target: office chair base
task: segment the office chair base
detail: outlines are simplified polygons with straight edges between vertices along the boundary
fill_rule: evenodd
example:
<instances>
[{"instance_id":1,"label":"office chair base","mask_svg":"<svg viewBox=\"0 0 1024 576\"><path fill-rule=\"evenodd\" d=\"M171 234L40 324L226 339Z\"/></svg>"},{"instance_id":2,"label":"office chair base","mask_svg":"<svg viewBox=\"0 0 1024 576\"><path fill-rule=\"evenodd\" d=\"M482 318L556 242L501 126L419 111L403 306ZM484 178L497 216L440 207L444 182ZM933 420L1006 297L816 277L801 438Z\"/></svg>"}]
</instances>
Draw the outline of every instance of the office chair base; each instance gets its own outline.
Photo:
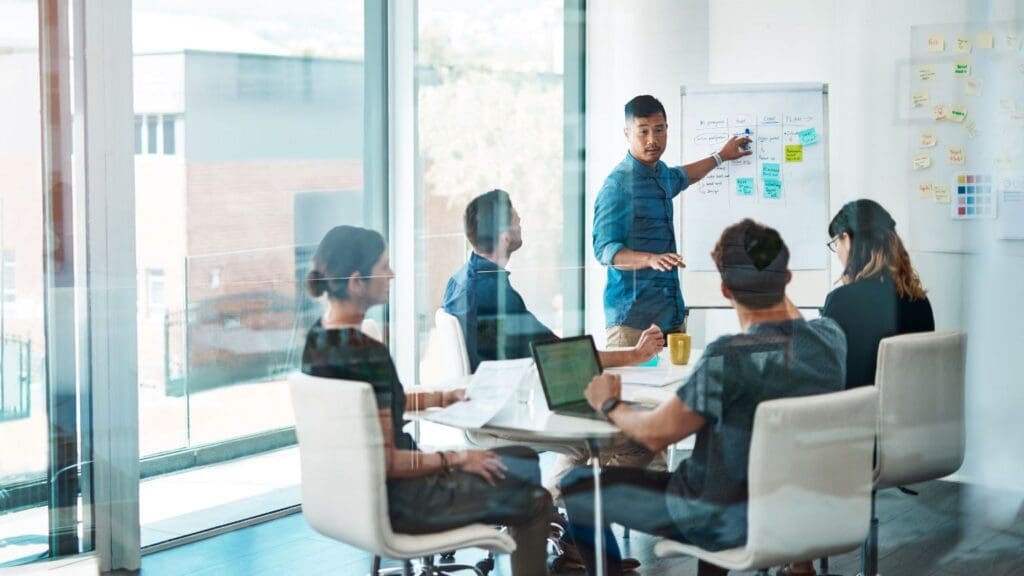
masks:
<instances>
[{"instance_id":1,"label":"office chair base","mask_svg":"<svg viewBox=\"0 0 1024 576\"><path fill-rule=\"evenodd\" d=\"M493 557L489 557L479 562L475 565L457 564L452 563L436 567L432 556L426 557L417 565L408 560L404 561L400 567L380 568L381 560L379 556L374 556L370 576L391 576L395 575L408 576L450 576L452 572L463 571L471 571L477 576L487 576L494 566Z\"/></svg>"}]
</instances>

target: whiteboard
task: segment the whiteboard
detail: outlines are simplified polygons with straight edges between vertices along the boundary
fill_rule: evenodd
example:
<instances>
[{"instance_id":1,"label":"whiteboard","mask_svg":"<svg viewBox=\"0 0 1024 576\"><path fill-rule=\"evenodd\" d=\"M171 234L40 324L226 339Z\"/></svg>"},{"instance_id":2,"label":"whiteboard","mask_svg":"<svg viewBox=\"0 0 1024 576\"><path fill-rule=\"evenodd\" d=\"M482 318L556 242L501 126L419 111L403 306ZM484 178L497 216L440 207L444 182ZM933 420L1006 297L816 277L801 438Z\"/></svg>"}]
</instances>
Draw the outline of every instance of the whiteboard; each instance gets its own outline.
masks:
<instances>
[{"instance_id":1,"label":"whiteboard","mask_svg":"<svg viewBox=\"0 0 1024 576\"><path fill-rule=\"evenodd\" d=\"M733 135L750 134L754 154L722 165L682 193L679 229L680 243L687 266L681 273L684 296L689 307L728 305L719 291L720 279L710 254L723 228L749 217L777 229L789 248L794 279L787 292L798 306L821 306L829 289L829 254L825 246L829 219L827 84L725 85L681 89L683 165L715 153Z\"/></svg>"}]
</instances>

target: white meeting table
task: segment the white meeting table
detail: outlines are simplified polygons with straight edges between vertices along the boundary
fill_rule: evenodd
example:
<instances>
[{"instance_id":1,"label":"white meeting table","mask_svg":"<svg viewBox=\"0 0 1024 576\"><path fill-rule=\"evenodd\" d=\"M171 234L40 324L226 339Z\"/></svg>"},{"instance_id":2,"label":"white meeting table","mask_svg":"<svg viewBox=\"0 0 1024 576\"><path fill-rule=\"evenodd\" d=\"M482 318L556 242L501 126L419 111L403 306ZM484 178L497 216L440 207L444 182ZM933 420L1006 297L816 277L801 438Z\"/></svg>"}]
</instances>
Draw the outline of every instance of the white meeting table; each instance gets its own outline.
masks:
<instances>
[{"instance_id":1,"label":"white meeting table","mask_svg":"<svg viewBox=\"0 0 1024 576\"><path fill-rule=\"evenodd\" d=\"M498 433L503 440L534 444L539 443L564 444L568 442L585 442L591 454L595 496L595 546L597 575L605 576L603 530L603 511L600 482L600 445L612 439L620 430L609 421L554 414L548 408L538 379L534 384L534 391L529 402L521 402L515 398L484 426L469 431L491 434ZM688 377L702 350L693 350L688 365L678 366L669 363L667 349L659 355L658 366L634 366L607 370L623 376L622 399L647 404L657 404L673 396ZM629 384L629 374L642 374L646 382L664 375L665 385L659 386ZM469 376L447 384L458 386L468 384ZM537 379L536 370L532 378Z\"/></svg>"}]
</instances>

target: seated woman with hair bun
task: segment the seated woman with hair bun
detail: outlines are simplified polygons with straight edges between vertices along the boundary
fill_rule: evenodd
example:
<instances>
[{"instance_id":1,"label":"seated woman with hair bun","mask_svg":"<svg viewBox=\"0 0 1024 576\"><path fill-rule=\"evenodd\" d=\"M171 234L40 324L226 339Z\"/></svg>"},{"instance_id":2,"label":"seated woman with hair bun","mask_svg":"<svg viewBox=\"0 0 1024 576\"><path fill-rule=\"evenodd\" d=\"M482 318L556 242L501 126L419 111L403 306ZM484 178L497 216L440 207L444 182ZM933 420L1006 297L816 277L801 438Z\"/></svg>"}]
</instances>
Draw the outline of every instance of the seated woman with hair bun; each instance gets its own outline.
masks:
<instances>
[{"instance_id":1,"label":"seated woman with hair bun","mask_svg":"<svg viewBox=\"0 0 1024 576\"><path fill-rule=\"evenodd\" d=\"M831 238L828 246L835 251L843 268L839 281L842 285L830 293L821 312L838 323L847 337L846 389L874 383L879 343L885 337L908 333L934 331L935 324L931 305L918 276L911 264L909 255L896 231L896 223L884 208L873 200L861 199L845 204L831 221L828 231Z\"/></svg>"},{"instance_id":2,"label":"seated woman with hair bun","mask_svg":"<svg viewBox=\"0 0 1024 576\"><path fill-rule=\"evenodd\" d=\"M506 525L517 544L511 560L513 574L533 575L546 573L546 547L552 503L548 492L541 485L537 455L529 449L517 447L497 450L469 450L428 453L420 451L411 436L403 432L405 406L410 403L418 409L451 404L464 399L464 390L437 392L404 392L386 346L362 333L360 327L368 309L387 301L392 274L383 238L376 231L342 225L331 229L318 246L306 283L312 297L327 296L326 313L308 330L302 360L302 372L313 376L367 382L374 388L384 440L389 517L395 533L432 533L477 523Z\"/></svg>"}]
</instances>

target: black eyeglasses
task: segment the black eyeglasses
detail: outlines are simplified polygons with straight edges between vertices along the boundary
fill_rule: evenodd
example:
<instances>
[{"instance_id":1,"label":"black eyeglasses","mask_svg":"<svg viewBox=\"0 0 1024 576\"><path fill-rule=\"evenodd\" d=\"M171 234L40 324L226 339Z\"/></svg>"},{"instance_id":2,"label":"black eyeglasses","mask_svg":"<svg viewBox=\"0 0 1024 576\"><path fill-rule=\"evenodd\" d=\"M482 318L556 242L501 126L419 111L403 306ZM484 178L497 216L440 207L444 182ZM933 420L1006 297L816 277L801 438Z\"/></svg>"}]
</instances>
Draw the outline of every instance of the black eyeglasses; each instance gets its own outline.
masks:
<instances>
[{"instance_id":1,"label":"black eyeglasses","mask_svg":"<svg viewBox=\"0 0 1024 576\"><path fill-rule=\"evenodd\" d=\"M833 237L830 241L826 243L827 248L834 253L837 251L837 245L842 235L838 235Z\"/></svg>"}]
</instances>

